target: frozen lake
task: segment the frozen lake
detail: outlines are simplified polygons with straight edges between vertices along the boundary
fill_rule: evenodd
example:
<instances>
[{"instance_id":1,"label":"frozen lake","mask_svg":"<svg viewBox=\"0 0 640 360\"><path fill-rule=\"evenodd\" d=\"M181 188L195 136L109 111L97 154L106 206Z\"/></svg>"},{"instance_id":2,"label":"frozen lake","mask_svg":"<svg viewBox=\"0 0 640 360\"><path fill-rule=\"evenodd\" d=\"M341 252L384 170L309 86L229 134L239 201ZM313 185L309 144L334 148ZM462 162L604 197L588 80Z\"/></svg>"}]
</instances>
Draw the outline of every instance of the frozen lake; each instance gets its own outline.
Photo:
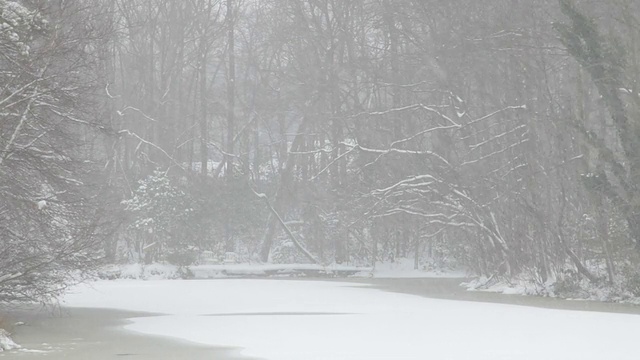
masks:
<instances>
[{"instance_id":1,"label":"frozen lake","mask_svg":"<svg viewBox=\"0 0 640 360\"><path fill-rule=\"evenodd\" d=\"M242 355L274 360L403 359L457 359L492 360L500 359L539 360L637 359L636 332L640 327L639 315L553 309L471 301L454 301L379 290L367 284L334 281L223 279L215 280L104 281L77 288L65 298L64 306L113 309L163 314L159 316L134 317L126 328L143 334L166 336L213 346L241 348ZM397 280L375 281L378 285L401 291L429 294L428 287L434 287L431 295L443 298L469 297L501 297L508 301L515 298L501 295L461 292L452 285L452 280ZM589 303L563 301L569 307L588 308ZM630 308L611 305L612 310ZM558 303L550 298L540 302Z\"/></svg>"}]
</instances>

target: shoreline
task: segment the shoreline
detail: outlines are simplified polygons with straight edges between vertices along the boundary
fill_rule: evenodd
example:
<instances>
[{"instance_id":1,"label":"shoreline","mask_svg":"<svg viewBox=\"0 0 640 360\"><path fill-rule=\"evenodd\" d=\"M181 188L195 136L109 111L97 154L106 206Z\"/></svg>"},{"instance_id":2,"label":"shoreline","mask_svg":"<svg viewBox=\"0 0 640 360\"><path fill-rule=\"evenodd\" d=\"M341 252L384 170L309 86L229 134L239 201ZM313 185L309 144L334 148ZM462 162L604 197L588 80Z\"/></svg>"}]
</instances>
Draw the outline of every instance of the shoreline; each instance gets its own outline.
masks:
<instances>
[{"instance_id":1,"label":"shoreline","mask_svg":"<svg viewBox=\"0 0 640 360\"><path fill-rule=\"evenodd\" d=\"M415 295L435 299L459 301L482 302L510 305L534 307L561 310L598 312L640 315L640 306L628 303L605 302L594 300L575 300L560 298L498 293L485 291L469 291L459 284L469 280L464 278L405 278L401 279L387 278L371 278L367 279L351 278L342 281L351 283L368 284L377 289L391 292Z\"/></svg>"},{"instance_id":2,"label":"shoreline","mask_svg":"<svg viewBox=\"0 0 640 360\"><path fill-rule=\"evenodd\" d=\"M80 360L89 359L102 360L129 357L152 360L185 359L202 360L207 359L232 360L249 359L240 355L240 349L208 346L175 338L149 335L125 329L128 319L136 317L163 316L158 314L96 308L72 308L60 307L53 310L40 307L8 310L2 313L10 324L20 321L26 324L10 329L13 340L21 346L21 350L0 352L0 359L63 359ZM460 278L409 278L397 279L371 278L315 279L265 279L265 281L289 281L302 280L331 281L355 284L365 284L382 291L446 300L495 303L507 305L524 306L562 310L606 312L640 315L640 306L629 304L609 303L593 301L575 301L556 298L514 295L477 291L469 291L458 285L466 279Z\"/></svg>"},{"instance_id":3,"label":"shoreline","mask_svg":"<svg viewBox=\"0 0 640 360\"><path fill-rule=\"evenodd\" d=\"M13 340L20 345L22 349L0 352L0 359L40 359L101 360L129 358L152 360L177 360L181 359L206 360L216 359L221 360L238 360L247 358L239 356L237 349L214 347L172 338L142 334L124 328L130 318L137 317L158 316L154 314L95 308L58 308L53 310L34 307L32 308L8 310L3 314L12 323L24 321L24 325L14 327L11 332Z\"/></svg>"}]
</instances>

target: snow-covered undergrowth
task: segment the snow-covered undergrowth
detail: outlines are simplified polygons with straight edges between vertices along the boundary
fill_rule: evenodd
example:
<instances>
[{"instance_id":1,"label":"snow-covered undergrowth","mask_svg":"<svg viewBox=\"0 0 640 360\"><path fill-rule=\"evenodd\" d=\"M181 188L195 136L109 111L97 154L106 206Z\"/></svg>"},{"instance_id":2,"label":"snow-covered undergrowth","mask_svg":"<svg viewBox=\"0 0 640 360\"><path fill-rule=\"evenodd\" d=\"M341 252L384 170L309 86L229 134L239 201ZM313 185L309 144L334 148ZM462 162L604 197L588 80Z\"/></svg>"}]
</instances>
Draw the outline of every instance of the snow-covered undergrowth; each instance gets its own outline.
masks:
<instances>
[{"instance_id":1,"label":"snow-covered undergrowth","mask_svg":"<svg viewBox=\"0 0 640 360\"><path fill-rule=\"evenodd\" d=\"M212 279L234 277L256 277L279 276L345 276L360 275L371 272L370 268L337 265L324 266L309 264L239 264L179 266L168 264L160 264L156 263L147 265L136 264L118 265L108 265L100 272L99 277L103 279L127 279L150 280L173 279Z\"/></svg>"},{"instance_id":2,"label":"snow-covered undergrowth","mask_svg":"<svg viewBox=\"0 0 640 360\"><path fill-rule=\"evenodd\" d=\"M0 352L7 350L19 349L21 347L15 343L10 337L10 333L5 330L0 328Z\"/></svg>"},{"instance_id":3,"label":"snow-covered undergrowth","mask_svg":"<svg viewBox=\"0 0 640 360\"><path fill-rule=\"evenodd\" d=\"M200 265L181 267L174 265L157 263L146 265L139 264L109 265L103 268L99 275L100 279L133 279L150 280L173 279L211 279L232 277L299 276L354 277L397 278L466 277L465 271L441 270L422 266L421 269L414 269L413 259L398 259L395 263L379 263L374 267L339 265L335 264L327 266L308 264L248 264Z\"/></svg>"},{"instance_id":4,"label":"snow-covered undergrowth","mask_svg":"<svg viewBox=\"0 0 640 360\"><path fill-rule=\"evenodd\" d=\"M508 295L522 295L545 296L556 296L553 292L553 282L541 283L520 278L520 279L507 280L495 278L479 277L467 282L465 282L460 285L471 291L482 291L500 293Z\"/></svg>"},{"instance_id":5,"label":"snow-covered undergrowth","mask_svg":"<svg viewBox=\"0 0 640 360\"><path fill-rule=\"evenodd\" d=\"M626 279L622 277L611 284L604 280L596 284L592 283L586 279L576 277L575 275L565 276L561 278L552 278L545 282L522 275L514 279L508 279L480 277L467 282L462 283L461 285L471 291L482 291L500 293L508 295L523 295L553 297L569 299L589 300L607 302L616 302L640 304L640 298L627 289L625 285Z\"/></svg>"},{"instance_id":6,"label":"snow-covered undergrowth","mask_svg":"<svg viewBox=\"0 0 640 360\"><path fill-rule=\"evenodd\" d=\"M78 287L64 298L64 304L76 307L109 308L159 313L165 315L135 318L125 328L142 333L172 337L217 346L239 347L243 355L270 360L384 360L422 360L426 359L473 360L517 359L522 360L557 359L570 360L637 360L637 330L640 326L640 316L620 314L556 310L499 304L441 300L381 291L364 285L307 280L237 279L220 279L202 281L166 280L141 282L129 280L103 281ZM604 323L608 331L601 331Z\"/></svg>"}]
</instances>

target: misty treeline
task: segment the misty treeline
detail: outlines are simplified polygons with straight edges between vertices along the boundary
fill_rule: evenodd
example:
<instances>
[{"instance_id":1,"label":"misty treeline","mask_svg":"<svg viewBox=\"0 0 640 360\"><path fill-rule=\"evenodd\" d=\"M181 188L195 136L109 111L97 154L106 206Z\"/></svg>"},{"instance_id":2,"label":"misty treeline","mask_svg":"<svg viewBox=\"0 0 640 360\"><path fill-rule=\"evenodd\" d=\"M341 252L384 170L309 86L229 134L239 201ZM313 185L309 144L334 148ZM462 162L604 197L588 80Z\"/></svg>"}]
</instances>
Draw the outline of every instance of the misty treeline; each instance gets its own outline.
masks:
<instances>
[{"instance_id":1,"label":"misty treeline","mask_svg":"<svg viewBox=\"0 0 640 360\"><path fill-rule=\"evenodd\" d=\"M510 279L522 276L540 283L555 280L570 288L583 280L595 284L615 284L640 295L640 189L637 181L640 169L640 2L632 0L592 1L548 0L437 1L381 0L0 0L0 290L0 300L38 298L57 293L82 270L107 262L166 262L191 266L204 254L218 258L235 251L243 261L329 263L364 265L406 257L414 258L416 267L462 265L480 275Z\"/></svg>"}]
</instances>

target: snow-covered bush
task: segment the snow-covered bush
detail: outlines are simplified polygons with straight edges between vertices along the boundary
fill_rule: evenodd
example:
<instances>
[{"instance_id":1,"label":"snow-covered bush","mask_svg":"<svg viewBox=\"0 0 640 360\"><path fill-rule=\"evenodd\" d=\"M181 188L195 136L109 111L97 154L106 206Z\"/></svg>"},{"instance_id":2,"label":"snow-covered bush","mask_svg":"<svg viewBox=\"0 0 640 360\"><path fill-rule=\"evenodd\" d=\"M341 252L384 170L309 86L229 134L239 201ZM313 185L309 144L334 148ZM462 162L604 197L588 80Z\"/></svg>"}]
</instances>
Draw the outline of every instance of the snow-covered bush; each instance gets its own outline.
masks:
<instances>
[{"instance_id":1,"label":"snow-covered bush","mask_svg":"<svg viewBox=\"0 0 640 360\"><path fill-rule=\"evenodd\" d=\"M1 328L0 329L0 352L7 350L11 350L20 348L20 346L15 343L10 337L10 333L5 330Z\"/></svg>"},{"instance_id":2,"label":"snow-covered bush","mask_svg":"<svg viewBox=\"0 0 640 360\"><path fill-rule=\"evenodd\" d=\"M138 182L138 186L130 199L122 201L125 211L131 215L129 229L136 239L136 249L142 260L148 263L158 260L164 255L173 254L165 260L173 260L183 263L186 257L177 255L184 252L193 241L194 235L192 217L194 210L191 205L192 201L188 195L172 183L166 172L156 171L152 174Z\"/></svg>"},{"instance_id":3,"label":"snow-covered bush","mask_svg":"<svg viewBox=\"0 0 640 360\"><path fill-rule=\"evenodd\" d=\"M560 297L569 298L580 298L584 296L584 293L579 274L572 270L567 270L557 278L553 286L554 293Z\"/></svg>"},{"instance_id":4,"label":"snow-covered bush","mask_svg":"<svg viewBox=\"0 0 640 360\"><path fill-rule=\"evenodd\" d=\"M39 33L46 28L47 22L38 11L31 10L24 6L20 2L14 1L0 0L0 47L3 52L9 52L20 57L24 57L29 56L31 48L30 43L33 39L33 35Z\"/></svg>"},{"instance_id":5,"label":"snow-covered bush","mask_svg":"<svg viewBox=\"0 0 640 360\"><path fill-rule=\"evenodd\" d=\"M198 253L195 249L179 248L169 249L165 257L165 259L168 263L182 267L185 267L193 264L197 261L198 257Z\"/></svg>"},{"instance_id":6,"label":"snow-covered bush","mask_svg":"<svg viewBox=\"0 0 640 360\"><path fill-rule=\"evenodd\" d=\"M305 263L309 261L300 253L291 240L282 238L284 239L280 239L274 247L271 253L271 262L277 264Z\"/></svg>"},{"instance_id":7,"label":"snow-covered bush","mask_svg":"<svg viewBox=\"0 0 640 360\"><path fill-rule=\"evenodd\" d=\"M635 297L640 297L640 271L637 267L631 266L627 266L622 270L623 281L622 283L624 288L631 294Z\"/></svg>"}]
</instances>

